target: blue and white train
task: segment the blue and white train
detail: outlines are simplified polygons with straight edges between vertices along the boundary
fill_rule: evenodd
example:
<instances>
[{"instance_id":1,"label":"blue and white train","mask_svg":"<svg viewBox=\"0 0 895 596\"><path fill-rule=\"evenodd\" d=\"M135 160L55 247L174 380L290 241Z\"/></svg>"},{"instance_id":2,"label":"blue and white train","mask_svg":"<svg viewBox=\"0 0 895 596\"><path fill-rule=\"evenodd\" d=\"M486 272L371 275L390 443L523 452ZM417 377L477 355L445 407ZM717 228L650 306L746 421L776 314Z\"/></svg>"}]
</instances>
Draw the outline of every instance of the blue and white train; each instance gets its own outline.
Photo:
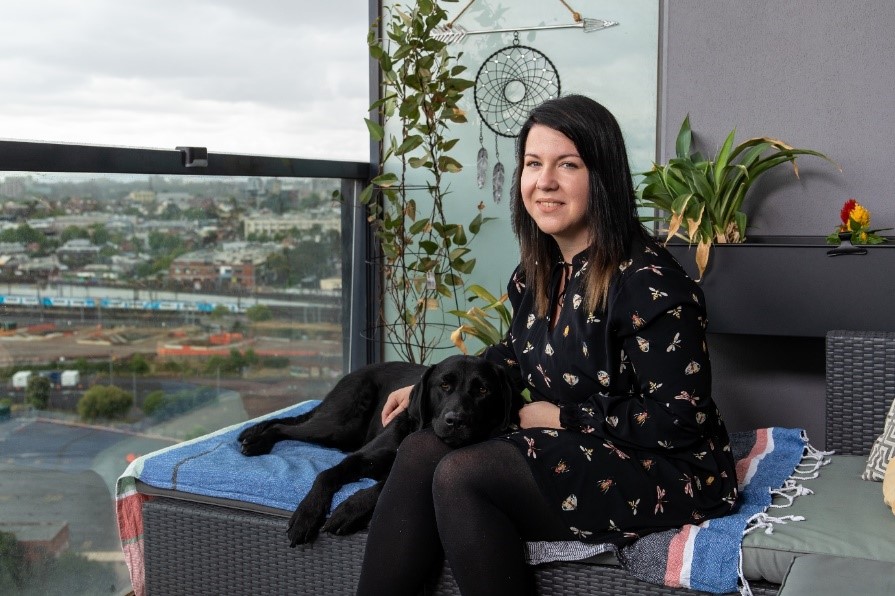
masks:
<instances>
[{"instance_id":1,"label":"blue and white train","mask_svg":"<svg viewBox=\"0 0 895 596\"><path fill-rule=\"evenodd\" d=\"M135 300L111 298L45 297L38 298L33 296L13 295L0 295L0 305L36 307L41 305L45 308L94 308L137 311L155 311L197 313L211 313L219 306L225 307L232 313L244 313L246 308L235 302L183 301L159 300Z\"/></svg>"}]
</instances>

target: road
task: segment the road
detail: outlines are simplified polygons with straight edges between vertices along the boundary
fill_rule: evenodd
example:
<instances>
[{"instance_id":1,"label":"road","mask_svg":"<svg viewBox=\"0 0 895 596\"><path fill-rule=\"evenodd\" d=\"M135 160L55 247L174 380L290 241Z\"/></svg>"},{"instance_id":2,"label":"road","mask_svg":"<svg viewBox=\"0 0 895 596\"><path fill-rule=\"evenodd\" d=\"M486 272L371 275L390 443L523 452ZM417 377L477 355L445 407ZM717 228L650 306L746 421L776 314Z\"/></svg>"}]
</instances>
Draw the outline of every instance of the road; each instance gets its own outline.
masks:
<instances>
[{"instance_id":1,"label":"road","mask_svg":"<svg viewBox=\"0 0 895 596\"><path fill-rule=\"evenodd\" d=\"M114 564L115 593L123 593L131 588L120 545L115 514L115 484L131 459L175 443L185 437L231 425L246 420L247 416L238 392L224 390L214 402L157 425L141 433L119 431L81 423L40 418L16 418L0 423L0 522L68 522L70 535L70 550L92 560Z\"/></svg>"}]
</instances>

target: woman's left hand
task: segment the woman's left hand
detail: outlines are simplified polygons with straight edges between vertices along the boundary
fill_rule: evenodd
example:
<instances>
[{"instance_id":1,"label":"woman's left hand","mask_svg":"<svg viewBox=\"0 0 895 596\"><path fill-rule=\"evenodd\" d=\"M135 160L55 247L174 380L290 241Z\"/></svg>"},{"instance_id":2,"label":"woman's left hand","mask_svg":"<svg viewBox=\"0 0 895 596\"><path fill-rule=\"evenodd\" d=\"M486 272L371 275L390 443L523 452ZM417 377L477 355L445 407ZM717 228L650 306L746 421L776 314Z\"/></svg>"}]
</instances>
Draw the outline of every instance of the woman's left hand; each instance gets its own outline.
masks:
<instances>
[{"instance_id":1,"label":"woman's left hand","mask_svg":"<svg viewBox=\"0 0 895 596\"><path fill-rule=\"evenodd\" d=\"M524 429L531 428L553 428L558 429L562 428L560 421L560 410L558 406L546 401L536 401L525 405L521 408L519 413L520 421L520 427Z\"/></svg>"}]
</instances>

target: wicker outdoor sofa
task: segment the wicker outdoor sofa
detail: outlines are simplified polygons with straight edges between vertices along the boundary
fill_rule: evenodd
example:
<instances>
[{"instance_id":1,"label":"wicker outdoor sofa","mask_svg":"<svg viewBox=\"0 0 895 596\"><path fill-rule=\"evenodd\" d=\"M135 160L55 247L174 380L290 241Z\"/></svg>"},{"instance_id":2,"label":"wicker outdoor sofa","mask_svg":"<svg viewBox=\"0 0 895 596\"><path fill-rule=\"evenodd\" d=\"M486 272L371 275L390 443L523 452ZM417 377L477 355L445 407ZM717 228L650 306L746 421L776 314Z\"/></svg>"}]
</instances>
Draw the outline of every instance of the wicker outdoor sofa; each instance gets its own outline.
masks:
<instances>
[{"instance_id":1,"label":"wicker outdoor sofa","mask_svg":"<svg viewBox=\"0 0 895 596\"><path fill-rule=\"evenodd\" d=\"M153 496L143 504L145 583L148 595L209 594L279 594L336 595L353 594L366 539L365 532L344 538L323 534L314 544L289 549L284 533L289 512L225 501L199 502L191 495L152 488L138 483L137 490ZM873 440L882 432L885 416L895 390L895 333L834 331L827 334L826 405L826 450L835 450L834 464L852 466L847 473L849 483L855 469L859 475ZM860 551L863 534L882 524L881 537L895 535L895 518L883 504L880 491L877 509L865 504L848 513L848 525L861 535L832 537L832 541L858 542L858 553L843 555L840 545L829 546L815 536L801 542L786 532L804 532L813 524L825 522L824 506L833 511L869 491L879 491L879 485L856 478L844 496L826 505L824 500L833 498L829 490L815 486L815 495L797 498L793 510L803 501L816 509L805 521L774 528L774 535L756 531L744 537L743 551L774 552L777 574L751 570L752 563L743 562L753 595L776 595L790 562L799 556L815 554L877 559L895 570L895 545L882 553ZM539 594L572 595L703 594L692 590L670 588L635 580L604 554L597 561L548 563L534 568ZM460 594L446 565L439 577L434 579L424 594ZM857 523L861 517L874 517Z\"/></svg>"}]
</instances>

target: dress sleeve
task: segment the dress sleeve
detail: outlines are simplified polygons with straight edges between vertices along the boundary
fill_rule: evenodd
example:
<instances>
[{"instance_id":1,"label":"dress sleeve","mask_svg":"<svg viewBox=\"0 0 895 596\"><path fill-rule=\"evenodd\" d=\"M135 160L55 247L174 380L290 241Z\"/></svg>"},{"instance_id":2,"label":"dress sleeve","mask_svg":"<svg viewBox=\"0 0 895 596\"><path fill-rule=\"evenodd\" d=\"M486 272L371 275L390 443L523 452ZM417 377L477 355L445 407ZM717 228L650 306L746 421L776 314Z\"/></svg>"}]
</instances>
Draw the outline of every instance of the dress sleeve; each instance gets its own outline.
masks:
<instances>
[{"instance_id":1,"label":"dress sleeve","mask_svg":"<svg viewBox=\"0 0 895 596\"><path fill-rule=\"evenodd\" d=\"M561 423L567 428L596 434L618 444L635 447L676 449L689 447L715 432L716 408L711 397L711 370L705 339L706 316L701 291L684 273L671 269L646 267L626 277L611 306L610 318L614 339L608 344L621 347L618 375L632 367L635 381L628 394L595 394L578 405L561 405Z\"/></svg>"},{"instance_id":2,"label":"dress sleeve","mask_svg":"<svg viewBox=\"0 0 895 596\"><path fill-rule=\"evenodd\" d=\"M521 370L514 346L513 326L514 318L520 311L519 307L522 300L525 288L524 276L519 266L513 273L507 287L507 293L512 311L512 317L510 327L502 340L496 344L488 347L482 354L485 359L507 368L511 378L516 387L520 389L524 387Z\"/></svg>"}]
</instances>

